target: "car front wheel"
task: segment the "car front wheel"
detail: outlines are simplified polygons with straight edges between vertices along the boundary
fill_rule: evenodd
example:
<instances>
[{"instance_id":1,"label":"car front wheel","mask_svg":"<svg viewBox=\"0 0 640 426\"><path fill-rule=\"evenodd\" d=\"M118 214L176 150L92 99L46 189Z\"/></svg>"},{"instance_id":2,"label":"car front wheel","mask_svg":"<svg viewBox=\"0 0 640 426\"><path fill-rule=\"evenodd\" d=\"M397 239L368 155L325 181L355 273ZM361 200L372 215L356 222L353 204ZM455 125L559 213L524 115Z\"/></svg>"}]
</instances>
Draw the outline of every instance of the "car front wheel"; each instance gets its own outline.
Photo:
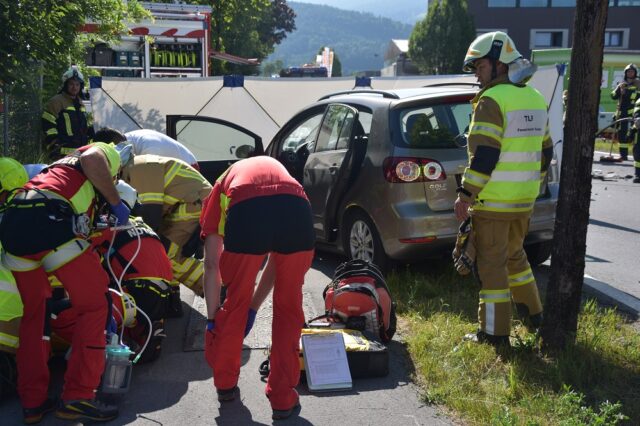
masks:
<instances>
[{"instance_id":1,"label":"car front wheel","mask_svg":"<svg viewBox=\"0 0 640 426\"><path fill-rule=\"evenodd\" d=\"M343 235L343 246L346 254L349 259L358 259L371 262L378 266L383 272L388 266L389 260L382 246L381 240L375 227L370 219L362 213L357 212L348 216L346 220Z\"/></svg>"}]
</instances>

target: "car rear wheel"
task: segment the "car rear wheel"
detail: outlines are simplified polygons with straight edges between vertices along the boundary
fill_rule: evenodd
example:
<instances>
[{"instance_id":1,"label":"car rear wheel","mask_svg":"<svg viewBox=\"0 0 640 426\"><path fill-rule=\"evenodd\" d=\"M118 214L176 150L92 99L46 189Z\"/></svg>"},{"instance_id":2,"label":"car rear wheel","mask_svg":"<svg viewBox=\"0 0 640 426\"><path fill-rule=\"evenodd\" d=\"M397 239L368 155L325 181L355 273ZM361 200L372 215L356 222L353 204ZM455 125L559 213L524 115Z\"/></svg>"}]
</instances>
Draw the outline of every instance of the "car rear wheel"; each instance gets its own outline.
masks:
<instances>
[{"instance_id":1,"label":"car rear wheel","mask_svg":"<svg viewBox=\"0 0 640 426\"><path fill-rule=\"evenodd\" d=\"M384 251L378 232L370 219L365 214L358 212L354 212L347 217L344 224L343 239L343 245L345 253L349 259L358 259L372 262L382 270L385 271L389 264L389 259Z\"/></svg>"},{"instance_id":2,"label":"car rear wheel","mask_svg":"<svg viewBox=\"0 0 640 426\"><path fill-rule=\"evenodd\" d=\"M536 266L541 264L545 262L551 255L552 248L553 246L552 241L545 241L543 242L535 243L533 244L525 245L525 251L527 255L528 260L531 266Z\"/></svg>"}]
</instances>

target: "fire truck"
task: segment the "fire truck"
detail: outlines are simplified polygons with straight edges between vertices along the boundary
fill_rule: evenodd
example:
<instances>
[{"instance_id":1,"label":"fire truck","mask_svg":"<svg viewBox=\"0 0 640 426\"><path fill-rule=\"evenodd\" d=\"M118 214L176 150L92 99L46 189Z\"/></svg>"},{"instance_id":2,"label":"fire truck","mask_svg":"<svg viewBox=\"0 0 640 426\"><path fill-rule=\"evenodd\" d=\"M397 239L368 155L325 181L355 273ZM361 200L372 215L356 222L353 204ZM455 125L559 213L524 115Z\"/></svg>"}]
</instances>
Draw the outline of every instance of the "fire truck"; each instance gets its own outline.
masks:
<instances>
[{"instance_id":1,"label":"fire truck","mask_svg":"<svg viewBox=\"0 0 640 426\"><path fill-rule=\"evenodd\" d=\"M128 24L128 34L122 35L117 45L109 45L100 43L87 47L85 61L88 67L100 70L101 76L112 77L136 77L143 78L166 77L205 77L209 75L210 35L212 10L210 6L163 3L140 2L142 6L152 13L153 19ZM84 25L83 32L95 32L98 24L89 22Z\"/></svg>"}]
</instances>

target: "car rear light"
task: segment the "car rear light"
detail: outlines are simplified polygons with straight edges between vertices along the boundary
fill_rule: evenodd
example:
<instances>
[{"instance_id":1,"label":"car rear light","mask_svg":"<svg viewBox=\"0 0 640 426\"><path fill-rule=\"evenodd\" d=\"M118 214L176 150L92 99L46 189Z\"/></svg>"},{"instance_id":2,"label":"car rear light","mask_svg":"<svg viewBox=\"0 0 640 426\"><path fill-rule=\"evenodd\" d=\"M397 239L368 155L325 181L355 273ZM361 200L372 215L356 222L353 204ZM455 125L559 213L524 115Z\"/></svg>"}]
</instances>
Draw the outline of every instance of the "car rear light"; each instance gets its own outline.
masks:
<instances>
[{"instance_id":1,"label":"car rear light","mask_svg":"<svg viewBox=\"0 0 640 426\"><path fill-rule=\"evenodd\" d=\"M446 180L446 174L442 166L438 161L426 158L406 157L387 157L383 162L383 171L386 181L394 183L425 182L441 181Z\"/></svg>"},{"instance_id":2,"label":"car rear light","mask_svg":"<svg viewBox=\"0 0 640 426\"><path fill-rule=\"evenodd\" d=\"M430 243L436 240L438 238L434 236L426 236L428 237L407 238L402 238L398 240L402 243L411 244L427 243Z\"/></svg>"}]
</instances>

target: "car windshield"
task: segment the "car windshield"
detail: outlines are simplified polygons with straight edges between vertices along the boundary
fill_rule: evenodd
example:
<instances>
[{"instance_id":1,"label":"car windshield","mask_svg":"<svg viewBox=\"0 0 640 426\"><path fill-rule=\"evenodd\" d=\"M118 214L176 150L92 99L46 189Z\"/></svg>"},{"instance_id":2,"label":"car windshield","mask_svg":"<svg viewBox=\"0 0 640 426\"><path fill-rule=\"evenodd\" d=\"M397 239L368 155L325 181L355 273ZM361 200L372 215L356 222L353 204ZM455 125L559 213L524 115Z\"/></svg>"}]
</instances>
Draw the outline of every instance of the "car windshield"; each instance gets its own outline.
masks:
<instances>
[{"instance_id":1,"label":"car windshield","mask_svg":"<svg viewBox=\"0 0 640 426\"><path fill-rule=\"evenodd\" d=\"M472 109L470 102L442 104L408 108L401 111L399 115L401 128L402 145L412 148L452 148L459 147L464 134L468 132Z\"/></svg>"}]
</instances>

